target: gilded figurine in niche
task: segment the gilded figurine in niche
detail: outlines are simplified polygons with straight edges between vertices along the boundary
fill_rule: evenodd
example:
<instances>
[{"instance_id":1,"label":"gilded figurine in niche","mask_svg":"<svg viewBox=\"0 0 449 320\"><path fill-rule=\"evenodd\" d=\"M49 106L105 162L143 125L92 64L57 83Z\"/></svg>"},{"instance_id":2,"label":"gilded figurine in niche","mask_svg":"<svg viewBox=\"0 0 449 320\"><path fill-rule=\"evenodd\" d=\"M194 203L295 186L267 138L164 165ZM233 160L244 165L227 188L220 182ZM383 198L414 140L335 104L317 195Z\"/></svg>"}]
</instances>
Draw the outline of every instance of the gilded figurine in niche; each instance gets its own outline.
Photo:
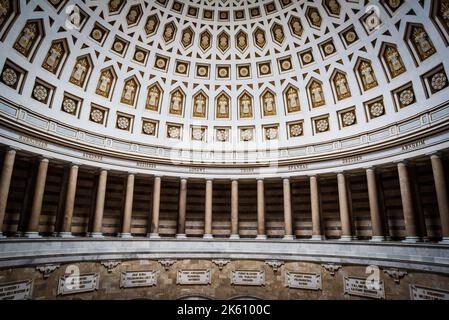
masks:
<instances>
[{"instance_id":1,"label":"gilded figurine in niche","mask_svg":"<svg viewBox=\"0 0 449 320\"><path fill-rule=\"evenodd\" d=\"M124 88L122 93L121 102L128 105L134 105L135 99L138 89L138 84L135 79L129 79L129 80L125 82Z\"/></svg>"},{"instance_id":2,"label":"gilded figurine in niche","mask_svg":"<svg viewBox=\"0 0 449 320\"><path fill-rule=\"evenodd\" d=\"M159 110L159 106L160 98L162 92L160 88L155 84L153 86L149 87L147 96L146 105L146 109L154 111L158 111Z\"/></svg>"},{"instance_id":3,"label":"gilded figurine in niche","mask_svg":"<svg viewBox=\"0 0 449 320\"><path fill-rule=\"evenodd\" d=\"M107 98L109 97L110 91L113 83L114 77L110 69L107 69L102 71L98 82L96 90L96 94L100 95Z\"/></svg>"},{"instance_id":4,"label":"gilded figurine in niche","mask_svg":"<svg viewBox=\"0 0 449 320\"><path fill-rule=\"evenodd\" d=\"M252 118L253 116L253 109L252 98L249 94L245 92L240 96L239 100L239 104L240 118Z\"/></svg>"},{"instance_id":5,"label":"gilded figurine in niche","mask_svg":"<svg viewBox=\"0 0 449 320\"><path fill-rule=\"evenodd\" d=\"M219 95L217 99L217 103L216 110L217 110L216 114L216 118L225 119L229 118L230 117L229 113L230 105L230 101L228 97L223 93Z\"/></svg>"},{"instance_id":6,"label":"gilded figurine in niche","mask_svg":"<svg viewBox=\"0 0 449 320\"><path fill-rule=\"evenodd\" d=\"M52 44L46 56L42 65L42 67L50 72L55 74L57 71L60 65L62 60L65 53L64 44L63 46L63 41L57 41Z\"/></svg>"},{"instance_id":7,"label":"gilded figurine in niche","mask_svg":"<svg viewBox=\"0 0 449 320\"><path fill-rule=\"evenodd\" d=\"M169 112L171 114L182 116L183 112L184 95L183 94L180 89L179 89L174 92L171 95Z\"/></svg>"},{"instance_id":8,"label":"gilded figurine in niche","mask_svg":"<svg viewBox=\"0 0 449 320\"><path fill-rule=\"evenodd\" d=\"M124 1L125 0L111 0L109 3L109 9L111 13L114 13L118 11L121 7Z\"/></svg>"},{"instance_id":9,"label":"gilded figurine in niche","mask_svg":"<svg viewBox=\"0 0 449 320\"><path fill-rule=\"evenodd\" d=\"M422 27L416 26L412 28L412 32L411 32L413 44L419 56L422 61L426 59L432 55L436 52L436 50L426 31Z\"/></svg>"},{"instance_id":10,"label":"gilded figurine in niche","mask_svg":"<svg viewBox=\"0 0 449 320\"><path fill-rule=\"evenodd\" d=\"M273 28L272 30L272 34L275 41L281 44L284 41L285 37L283 29L281 25L276 24Z\"/></svg>"},{"instance_id":11,"label":"gilded figurine in niche","mask_svg":"<svg viewBox=\"0 0 449 320\"><path fill-rule=\"evenodd\" d=\"M10 11L11 11L11 7L10 0L0 0L0 28L1 30L3 26L6 21L8 20Z\"/></svg>"},{"instance_id":12,"label":"gilded figurine in niche","mask_svg":"<svg viewBox=\"0 0 449 320\"><path fill-rule=\"evenodd\" d=\"M271 91L267 90L262 96L263 116L271 116L276 115L276 107L275 96Z\"/></svg>"},{"instance_id":13,"label":"gilded figurine in niche","mask_svg":"<svg viewBox=\"0 0 449 320\"><path fill-rule=\"evenodd\" d=\"M366 61L362 61L358 69L362 83L363 88L365 91L373 88L377 86L378 84L377 80L370 62Z\"/></svg>"},{"instance_id":14,"label":"gilded figurine in niche","mask_svg":"<svg viewBox=\"0 0 449 320\"><path fill-rule=\"evenodd\" d=\"M184 47L185 48L189 47L192 43L193 39L193 32L190 28L186 28L188 29L183 30L181 42Z\"/></svg>"},{"instance_id":15,"label":"gilded figurine in niche","mask_svg":"<svg viewBox=\"0 0 449 320\"><path fill-rule=\"evenodd\" d=\"M28 57L32 49L38 38L39 34L38 26L36 22L28 22L24 27L18 37L14 45L14 49L15 49L23 55L27 57Z\"/></svg>"},{"instance_id":16,"label":"gilded figurine in niche","mask_svg":"<svg viewBox=\"0 0 449 320\"><path fill-rule=\"evenodd\" d=\"M309 88L310 95L312 103L312 107L314 108L322 106L325 104L325 101L323 89L321 84L317 81L313 80Z\"/></svg>"},{"instance_id":17,"label":"gilded figurine in niche","mask_svg":"<svg viewBox=\"0 0 449 320\"><path fill-rule=\"evenodd\" d=\"M405 72L406 70L404 63L403 63L400 55L398 50L395 47L391 46L387 46L384 53L384 58L386 62L389 71L392 78L394 78Z\"/></svg>"},{"instance_id":18,"label":"gilded figurine in niche","mask_svg":"<svg viewBox=\"0 0 449 320\"><path fill-rule=\"evenodd\" d=\"M287 107L287 112L291 113L292 112L296 112L300 111L300 104L298 91L292 86L291 86L286 90L285 95L285 96Z\"/></svg>"},{"instance_id":19,"label":"gilded figurine in niche","mask_svg":"<svg viewBox=\"0 0 449 320\"><path fill-rule=\"evenodd\" d=\"M193 117L205 118L206 117L207 107L207 99L206 95L202 92L199 92L194 98L193 113Z\"/></svg>"},{"instance_id":20,"label":"gilded figurine in niche","mask_svg":"<svg viewBox=\"0 0 449 320\"><path fill-rule=\"evenodd\" d=\"M72 71L72 73L69 81L72 83L81 87L83 87L88 73L91 67L89 60L87 57L79 57L76 61Z\"/></svg>"},{"instance_id":21,"label":"gilded figurine in niche","mask_svg":"<svg viewBox=\"0 0 449 320\"><path fill-rule=\"evenodd\" d=\"M224 32L222 32L218 37L218 46L221 51L224 52L229 48L229 36Z\"/></svg>"},{"instance_id":22,"label":"gilded figurine in niche","mask_svg":"<svg viewBox=\"0 0 449 320\"><path fill-rule=\"evenodd\" d=\"M303 28L300 19L296 17L292 17L290 20L289 24L292 32L294 36L295 35L299 37L301 37L301 36L303 32Z\"/></svg>"},{"instance_id":23,"label":"gilded figurine in niche","mask_svg":"<svg viewBox=\"0 0 449 320\"><path fill-rule=\"evenodd\" d=\"M345 74L341 73L342 72L337 72L333 80L334 85L337 97L338 100L342 100L347 98L351 96L351 94L348 82Z\"/></svg>"}]
</instances>

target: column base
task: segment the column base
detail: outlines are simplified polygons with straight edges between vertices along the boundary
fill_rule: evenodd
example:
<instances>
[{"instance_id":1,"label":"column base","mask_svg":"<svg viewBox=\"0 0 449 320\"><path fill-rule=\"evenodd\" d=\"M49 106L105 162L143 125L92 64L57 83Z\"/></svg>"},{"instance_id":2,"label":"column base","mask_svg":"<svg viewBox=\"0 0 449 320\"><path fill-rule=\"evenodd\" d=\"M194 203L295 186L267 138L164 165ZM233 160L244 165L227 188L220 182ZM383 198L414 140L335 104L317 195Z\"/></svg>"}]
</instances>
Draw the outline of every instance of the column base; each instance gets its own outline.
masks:
<instances>
[{"instance_id":1,"label":"column base","mask_svg":"<svg viewBox=\"0 0 449 320\"><path fill-rule=\"evenodd\" d=\"M0 233L0 239L4 239L8 237L6 236L2 233Z\"/></svg>"},{"instance_id":2,"label":"column base","mask_svg":"<svg viewBox=\"0 0 449 320\"><path fill-rule=\"evenodd\" d=\"M340 241L350 241L354 240L354 237L352 236L341 236L339 240Z\"/></svg>"},{"instance_id":3,"label":"column base","mask_svg":"<svg viewBox=\"0 0 449 320\"><path fill-rule=\"evenodd\" d=\"M38 232L25 232L24 235L24 237L28 238L32 238L34 239L38 238L42 238L42 236L40 236Z\"/></svg>"},{"instance_id":4,"label":"column base","mask_svg":"<svg viewBox=\"0 0 449 320\"><path fill-rule=\"evenodd\" d=\"M295 236L293 235L286 235L281 239L284 240L294 240L295 238Z\"/></svg>"},{"instance_id":5,"label":"column base","mask_svg":"<svg viewBox=\"0 0 449 320\"><path fill-rule=\"evenodd\" d=\"M213 235L211 234L204 234L203 237L203 239L213 239Z\"/></svg>"},{"instance_id":6,"label":"column base","mask_svg":"<svg viewBox=\"0 0 449 320\"><path fill-rule=\"evenodd\" d=\"M309 239L315 241L323 240L326 238L322 235L314 235Z\"/></svg>"},{"instance_id":7,"label":"column base","mask_svg":"<svg viewBox=\"0 0 449 320\"><path fill-rule=\"evenodd\" d=\"M427 236L423 237L421 237L420 241L425 242L430 242L430 238Z\"/></svg>"},{"instance_id":8,"label":"column base","mask_svg":"<svg viewBox=\"0 0 449 320\"><path fill-rule=\"evenodd\" d=\"M146 236L149 237L151 239L159 239L161 238L158 233L151 233Z\"/></svg>"},{"instance_id":9,"label":"column base","mask_svg":"<svg viewBox=\"0 0 449 320\"><path fill-rule=\"evenodd\" d=\"M187 238L186 234L176 234L175 237L177 239L187 239Z\"/></svg>"},{"instance_id":10,"label":"column base","mask_svg":"<svg viewBox=\"0 0 449 320\"><path fill-rule=\"evenodd\" d=\"M407 243L415 243L420 241L420 238L415 236L411 237L407 237L403 240L400 242Z\"/></svg>"},{"instance_id":11,"label":"column base","mask_svg":"<svg viewBox=\"0 0 449 320\"><path fill-rule=\"evenodd\" d=\"M443 237L441 241L440 241L437 243L442 244L449 245L449 237Z\"/></svg>"},{"instance_id":12,"label":"column base","mask_svg":"<svg viewBox=\"0 0 449 320\"><path fill-rule=\"evenodd\" d=\"M130 234L132 233L120 233L118 236L118 237L123 238L132 238L134 237Z\"/></svg>"},{"instance_id":13,"label":"column base","mask_svg":"<svg viewBox=\"0 0 449 320\"><path fill-rule=\"evenodd\" d=\"M72 236L74 235L70 232L59 232L58 235L58 237L65 238L73 238L76 236Z\"/></svg>"},{"instance_id":14,"label":"column base","mask_svg":"<svg viewBox=\"0 0 449 320\"><path fill-rule=\"evenodd\" d=\"M231 234L229 238L229 239L233 240L237 240L241 238L240 237L239 234Z\"/></svg>"},{"instance_id":15,"label":"column base","mask_svg":"<svg viewBox=\"0 0 449 320\"><path fill-rule=\"evenodd\" d=\"M256 240L266 240L267 238L267 236L265 235L257 235Z\"/></svg>"},{"instance_id":16,"label":"column base","mask_svg":"<svg viewBox=\"0 0 449 320\"><path fill-rule=\"evenodd\" d=\"M100 232L91 232L89 235L89 237L94 238L104 238L104 235Z\"/></svg>"},{"instance_id":17,"label":"column base","mask_svg":"<svg viewBox=\"0 0 449 320\"><path fill-rule=\"evenodd\" d=\"M385 237L383 236L372 236L370 240L368 241L373 242L381 242L385 241Z\"/></svg>"}]
</instances>

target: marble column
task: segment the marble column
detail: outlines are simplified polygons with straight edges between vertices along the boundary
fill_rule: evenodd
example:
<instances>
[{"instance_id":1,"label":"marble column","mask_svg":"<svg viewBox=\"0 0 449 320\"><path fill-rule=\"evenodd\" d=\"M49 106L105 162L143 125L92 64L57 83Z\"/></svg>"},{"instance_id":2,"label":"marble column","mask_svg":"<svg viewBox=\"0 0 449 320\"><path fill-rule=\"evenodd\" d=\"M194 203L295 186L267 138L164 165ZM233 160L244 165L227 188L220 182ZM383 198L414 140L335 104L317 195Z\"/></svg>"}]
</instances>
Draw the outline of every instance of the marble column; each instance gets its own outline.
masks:
<instances>
[{"instance_id":1,"label":"marble column","mask_svg":"<svg viewBox=\"0 0 449 320\"><path fill-rule=\"evenodd\" d=\"M310 176L310 191L311 199L312 221L312 240L323 240L324 238L322 231L321 225L320 208L319 200L318 181L316 176Z\"/></svg>"},{"instance_id":2,"label":"marble column","mask_svg":"<svg viewBox=\"0 0 449 320\"><path fill-rule=\"evenodd\" d=\"M338 173L337 176L338 187L339 205L340 211L341 227L341 231L342 229L340 240L347 241L352 240L352 236L351 219L349 210L348 197L347 191L346 178L343 173Z\"/></svg>"},{"instance_id":3,"label":"marble column","mask_svg":"<svg viewBox=\"0 0 449 320\"><path fill-rule=\"evenodd\" d=\"M125 199L124 211L123 216L122 231L120 235L121 238L132 238L131 231L132 210L133 208L133 199L134 191L135 175L130 173L129 173L127 177L127 179Z\"/></svg>"},{"instance_id":4,"label":"marble column","mask_svg":"<svg viewBox=\"0 0 449 320\"><path fill-rule=\"evenodd\" d=\"M267 239L265 228L265 209L264 188L264 183L263 179L258 179L257 182L257 231L257 235L256 239Z\"/></svg>"},{"instance_id":5,"label":"marble column","mask_svg":"<svg viewBox=\"0 0 449 320\"><path fill-rule=\"evenodd\" d=\"M415 215L412 196L411 186L409 178L407 165L403 162L399 162L397 166L398 166L398 171L402 204L406 233L406 237L405 242L415 242L419 240L417 233L417 228Z\"/></svg>"},{"instance_id":6,"label":"marble column","mask_svg":"<svg viewBox=\"0 0 449 320\"><path fill-rule=\"evenodd\" d=\"M176 238L186 238L185 226L186 218L187 195L187 179L183 178L181 178L180 182L179 203L179 209L178 218L177 231Z\"/></svg>"},{"instance_id":7,"label":"marble column","mask_svg":"<svg viewBox=\"0 0 449 320\"><path fill-rule=\"evenodd\" d=\"M443 163L439 155L435 154L431 156L431 161L435 186L440 218L441 227L442 231L442 239L441 243L449 244L449 209L448 192L446 184Z\"/></svg>"},{"instance_id":8,"label":"marble column","mask_svg":"<svg viewBox=\"0 0 449 320\"><path fill-rule=\"evenodd\" d=\"M102 232L103 216L106 190L107 180L107 176L108 172L104 169L102 169L99 176L97 192L96 199L95 212L92 232L91 232L90 236L95 238L99 238L103 237Z\"/></svg>"},{"instance_id":9,"label":"marble column","mask_svg":"<svg viewBox=\"0 0 449 320\"><path fill-rule=\"evenodd\" d=\"M74 209L76 192L79 167L76 165L71 165L70 167L65 200L64 217L63 216L62 230L57 234L61 237L73 237L71 232L71 228Z\"/></svg>"},{"instance_id":10,"label":"marble column","mask_svg":"<svg viewBox=\"0 0 449 320\"><path fill-rule=\"evenodd\" d=\"M11 178L12 176L15 159L16 154L16 150L11 149L6 152L4 159L1 175L0 182L0 239L5 237L2 232L3 230L3 225L6 212L6 207L9 193Z\"/></svg>"},{"instance_id":11,"label":"marble column","mask_svg":"<svg viewBox=\"0 0 449 320\"><path fill-rule=\"evenodd\" d=\"M291 197L291 190L290 181L288 178L284 178L283 181L283 189L284 211L284 240L293 240L294 238L292 224L292 218Z\"/></svg>"},{"instance_id":12,"label":"marble column","mask_svg":"<svg viewBox=\"0 0 449 320\"><path fill-rule=\"evenodd\" d=\"M152 219L151 220L150 232L148 236L151 238L156 238L154 239L160 238L159 233L159 223L160 205L161 183L161 177L156 175L154 179L153 194Z\"/></svg>"},{"instance_id":13,"label":"marble column","mask_svg":"<svg viewBox=\"0 0 449 320\"><path fill-rule=\"evenodd\" d=\"M42 207L43 200L45 189L47 173L49 162L49 160L45 158L40 159L36 180L35 184L35 188L31 211L30 218L27 230L24 235L29 238L34 238L39 237L39 223Z\"/></svg>"},{"instance_id":14,"label":"marble column","mask_svg":"<svg viewBox=\"0 0 449 320\"><path fill-rule=\"evenodd\" d=\"M213 181L211 180L207 180L206 183L205 207L205 225L204 238L209 239L213 238L212 231L212 213Z\"/></svg>"},{"instance_id":15,"label":"marble column","mask_svg":"<svg viewBox=\"0 0 449 320\"><path fill-rule=\"evenodd\" d=\"M238 211L238 203L239 205L238 196L238 180L232 180L231 183L231 232L230 239L239 239L239 230Z\"/></svg>"},{"instance_id":16,"label":"marble column","mask_svg":"<svg viewBox=\"0 0 449 320\"><path fill-rule=\"evenodd\" d=\"M380 208L379 203L379 197L377 187L376 174L374 169L368 168L366 171L368 191L369 201L371 220L372 230L372 234L371 241L384 241L385 239L382 230L382 224Z\"/></svg>"}]
</instances>

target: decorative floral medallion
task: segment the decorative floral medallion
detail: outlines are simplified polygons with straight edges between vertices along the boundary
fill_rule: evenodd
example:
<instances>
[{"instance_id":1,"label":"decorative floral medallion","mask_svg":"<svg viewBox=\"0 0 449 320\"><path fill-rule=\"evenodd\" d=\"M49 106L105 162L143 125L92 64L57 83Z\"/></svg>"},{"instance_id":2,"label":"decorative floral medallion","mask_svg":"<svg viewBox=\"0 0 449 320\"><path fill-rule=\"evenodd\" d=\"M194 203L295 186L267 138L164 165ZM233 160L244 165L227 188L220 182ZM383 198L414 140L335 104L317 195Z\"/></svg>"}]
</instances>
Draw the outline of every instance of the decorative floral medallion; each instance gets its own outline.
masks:
<instances>
[{"instance_id":1,"label":"decorative floral medallion","mask_svg":"<svg viewBox=\"0 0 449 320\"><path fill-rule=\"evenodd\" d=\"M348 112L344 114L342 118L344 125L347 126L353 125L355 123L356 117L354 113L355 112Z\"/></svg>"},{"instance_id":2,"label":"decorative floral medallion","mask_svg":"<svg viewBox=\"0 0 449 320\"><path fill-rule=\"evenodd\" d=\"M149 135L153 135L155 131L155 125L153 123L147 122L145 123L144 124L142 129L144 133Z\"/></svg>"},{"instance_id":3,"label":"decorative floral medallion","mask_svg":"<svg viewBox=\"0 0 449 320\"><path fill-rule=\"evenodd\" d=\"M104 118L104 115L102 111L97 109L92 110L92 111L90 116L92 120L93 121L97 123L102 123Z\"/></svg>"},{"instance_id":4,"label":"decorative floral medallion","mask_svg":"<svg viewBox=\"0 0 449 320\"><path fill-rule=\"evenodd\" d=\"M73 99L67 98L63 101L63 103L62 108L63 106L63 111L73 114L76 110L76 103Z\"/></svg>"},{"instance_id":5,"label":"decorative floral medallion","mask_svg":"<svg viewBox=\"0 0 449 320\"><path fill-rule=\"evenodd\" d=\"M253 138L253 131L250 129L243 129L241 132L241 139L244 141L251 141Z\"/></svg>"},{"instance_id":6,"label":"decorative floral medallion","mask_svg":"<svg viewBox=\"0 0 449 320\"><path fill-rule=\"evenodd\" d=\"M278 135L278 129L276 128L268 128L265 132L266 139L268 140L272 140L277 139Z\"/></svg>"},{"instance_id":7,"label":"decorative floral medallion","mask_svg":"<svg viewBox=\"0 0 449 320\"><path fill-rule=\"evenodd\" d=\"M412 90L408 89L407 89L403 91L402 91L399 97L400 102L404 105L406 106L412 104L414 100L414 94Z\"/></svg>"},{"instance_id":8,"label":"decorative floral medallion","mask_svg":"<svg viewBox=\"0 0 449 320\"><path fill-rule=\"evenodd\" d=\"M227 141L229 136L228 131L224 129L220 129L218 130L217 131L217 135L216 133L217 139L218 141L223 142Z\"/></svg>"},{"instance_id":9,"label":"decorative floral medallion","mask_svg":"<svg viewBox=\"0 0 449 320\"><path fill-rule=\"evenodd\" d=\"M376 103L374 103L370 108L370 112L373 117L378 117L382 115L383 115L384 111L384 107L382 103L378 102Z\"/></svg>"},{"instance_id":10,"label":"decorative floral medallion","mask_svg":"<svg viewBox=\"0 0 449 320\"><path fill-rule=\"evenodd\" d=\"M192 132L192 136L194 140L199 141L203 140L204 135L204 131L202 129L198 128L194 128Z\"/></svg>"},{"instance_id":11,"label":"decorative floral medallion","mask_svg":"<svg viewBox=\"0 0 449 320\"><path fill-rule=\"evenodd\" d=\"M301 125L299 124L295 124L291 126L290 131L291 136L296 137L300 136L303 133L303 129Z\"/></svg>"},{"instance_id":12,"label":"decorative floral medallion","mask_svg":"<svg viewBox=\"0 0 449 320\"><path fill-rule=\"evenodd\" d=\"M444 88L446 86L447 82L447 78L445 74L441 72L434 75L433 76L431 80L431 85L434 90L440 90Z\"/></svg>"},{"instance_id":13,"label":"decorative floral medallion","mask_svg":"<svg viewBox=\"0 0 449 320\"><path fill-rule=\"evenodd\" d=\"M130 120L128 118L124 117L119 117L117 120L117 127L124 130L128 129L130 124Z\"/></svg>"},{"instance_id":14,"label":"decorative floral medallion","mask_svg":"<svg viewBox=\"0 0 449 320\"><path fill-rule=\"evenodd\" d=\"M329 123L327 119L321 119L316 122L316 127L318 132L323 132L327 131L329 127Z\"/></svg>"},{"instance_id":15,"label":"decorative floral medallion","mask_svg":"<svg viewBox=\"0 0 449 320\"><path fill-rule=\"evenodd\" d=\"M178 139L180 138L180 129L177 127L169 127L168 132L168 134L169 138Z\"/></svg>"},{"instance_id":16,"label":"decorative floral medallion","mask_svg":"<svg viewBox=\"0 0 449 320\"><path fill-rule=\"evenodd\" d=\"M40 85L36 85L33 91L33 95L36 100L40 101L44 101L47 99L48 95L48 91L44 86Z\"/></svg>"},{"instance_id":17,"label":"decorative floral medallion","mask_svg":"<svg viewBox=\"0 0 449 320\"><path fill-rule=\"evenodd\" d=\"M6 84L9 86L14 86L16 83L18 79L17 73L13 69L9 68L7 68L3 71L2 78L3 80L5 84Z\"/></svg>"}]
</instances>

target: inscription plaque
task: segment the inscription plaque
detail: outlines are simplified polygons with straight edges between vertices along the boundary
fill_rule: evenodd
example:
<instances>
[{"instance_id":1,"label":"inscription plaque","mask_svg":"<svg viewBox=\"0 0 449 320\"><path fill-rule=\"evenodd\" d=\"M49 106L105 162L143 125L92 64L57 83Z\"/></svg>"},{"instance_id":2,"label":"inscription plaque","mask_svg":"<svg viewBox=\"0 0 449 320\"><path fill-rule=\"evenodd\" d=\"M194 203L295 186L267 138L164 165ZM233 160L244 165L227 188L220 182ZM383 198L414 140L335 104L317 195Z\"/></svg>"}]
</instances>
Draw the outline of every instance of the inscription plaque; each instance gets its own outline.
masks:
<instances>
[{"instance_id":1,"label":"inscription plaque","mask_svg":"<svg viewBox=\"0 0 449 320\"><path fill-rule=\"evenodd\" d=\"M62 276L59 280L58 291L58 295L64 295L77 293L88 292L94 291L98 289L99 283L99 274L85 274L83 275L68 275Z\"/></svg>"},{"instance_id":2,"label":"inscription plaque","mask_svg":"<svg viewBox=\"0 0 449 320\"><path fill-rule=\"evenodd\" d=\"M196 270L178 270L177 273L177 284L184 285L207 285L211 283L211 270L207 269L198 269Z\"/></svg>"},{"instance_id":3,"label":"inscription plaque","mask_svg":"<svg viewBox=\"0 0 449 320\"><path fill-rule=\"evenodd\" d=\"M15 282L0 284L0 300L20 300L31 299L33 287L33 280L26 280L28 281Z\"/></svg>"},{"instance_id":4,"label":"inscription plaque","mask_svg":"<svg viewBox=\"0 0 449 320\"><path fill-rule=\"evenodd\" d=\"M265 285L265 272L263 271L255 270L257 271L249 270L234 270L236 271L231 271L231 284L238 285L257 286L261 286Z\"/></svg>"},{"instance_id":5,"label":"inscription plaque","mask_svg":"<svg viewBox=\"0 0 449 320\"><path fill-rule=\"evenodd\" d=\"M449 291L442 290L438 289L423 287L414 285L410 285L410 295L412 300L449 300Z\"/></svg>"},{"instance_id":6,"label":"inscription plaque","mask_svg":"<svg viewBox=\"0 0 449 320\"><path fill-rule=\"evenodd\" d=\"M378 280L380 281L374 285L370 283L364 278L351 277L347 276L349 277L344 277L344 293L347 294L356 296L367 297L371 298L384 299L385 295L384 284L382 280Z\"/></svg>"},{"instance_id":7,"label":"inscription plaque","mask_svg":"<svg viewBox=\"0 0 449 320\"><path fill-rule=\"evenodd\" d=\"M133 272L122 272L121 275L120 287L127 288L142 287L153 286L157 286L157 271L135 271Z\"/></svg>"},{"instance_id":8,"label":"inscription plaque","mask_svg":"<svg viewBox=\"0 0 449 320\"><path fill-rule=\"evenodd\" d=\"M318 290L322 290L322 281L321 274L309 273L305 273L291 272L287 271L285 274L285 286L291 288L301 289Z\"/></svg>"}]
</instances>

